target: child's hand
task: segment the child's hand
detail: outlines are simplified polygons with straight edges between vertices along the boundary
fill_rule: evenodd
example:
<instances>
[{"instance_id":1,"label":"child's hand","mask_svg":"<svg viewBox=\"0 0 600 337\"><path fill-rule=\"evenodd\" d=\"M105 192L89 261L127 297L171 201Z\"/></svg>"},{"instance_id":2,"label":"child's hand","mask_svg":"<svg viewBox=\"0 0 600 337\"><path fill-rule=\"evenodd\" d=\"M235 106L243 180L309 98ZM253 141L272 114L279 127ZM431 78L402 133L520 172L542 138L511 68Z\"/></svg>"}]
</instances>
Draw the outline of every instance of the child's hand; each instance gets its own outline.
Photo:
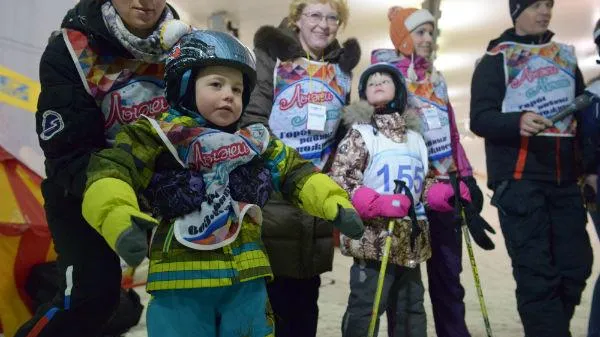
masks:
<instances>
[{"instance_id":1,"label":"child's hand","mask_svg":"<svg viewBox=\"0 0 600 337\"><path fill-rule=\"evenodd\" d=\"M336 227L345 235L351 238L356 239L361 238L364 231L364 226L358 214L348 199L347 193L327 175L320 173L315 173L305 182L299 194L299 199L302 209L310 214L333 222Z\"/></svg>"},{"instance_id":2,"label":"child's hand","mask_svg":"<svg viewBox=\"0 0 600 337\"><path fill-rule=\"evenodd\" d=\"M125 216L129 215L130 221L130 226L118 235L115 245L115 249L118 255L124 259L129 266L136 267L141 264L148 252L148 231L158 225L157 221L149 216L137 210L131 209L129 214L124 214Z\"/></svg>"},{"instance_id":3,"label":"child's hand","mask_svg":"<svg viewBox=\"0 0 600 337\"><path fill-rule=\"evenodd\" d=\"M327 219L333 221L334 226L339 229L342 234L352 239L360 239L364 232L364 225L359 215L345 195L335 194L331 194L324 200L323 207Z\"/></svg>"},{"instance_id":4,"label":"child's hand","mask_svg":"<svg viewBox=\"0 0 600 337\"><path fill-rule=\"evenodd\" d=\"M389 218L401 218L406 217L411 206L410 198L402 194L385 195L381 195L372 189L367 187L361 187L355 191L352 199L352 203L360 215L362 219L371 219L379 216Z\"/></svg>"},{"instance_id":5,"label":"child's hand","mask_svg":"<svg viewBox=\"0 0 600 337\"><path fill-rule=\"evenodd\" d=\"M454 210L454 206L450 203L454 198L454 191L452 187L449 183L437 182L431 186L427 192L426 197L426 203L429 208L435 211L440 212L450 212ZM465 183L461 181L459 185L460 190L461 198L471 203L471 198L469 190Z\"/></svg>"},{"instance_id":6,"label":"child's hand","mask_svg":"<svg viewBox=\"0 0 600 337\"><path fill-rule=\"evenodd\" d=\"M146 255L148 250L147 231L157 225L157 221L139 210L136 194L130 185L121 180L113 178L104 178L92 183L84 193L82 208L82 213L87 222L104 237L111 248L126 261L128 265L134 267L140 264Z\"/></svg>"},{"instance_id":7,"label":"child's hand","mask_svg":"<svg viewBox=\"0 0 600 337\"><path fill-rule=\"evenodd\" d=\"M334 226L339 229L341 233L350 238L356 240L360 239L363 235L364 231L364 225L360 217L354 208L345 208L341 205L338 204L338 213L336 217L333 221Z\"/></svg>"}]
</instances>

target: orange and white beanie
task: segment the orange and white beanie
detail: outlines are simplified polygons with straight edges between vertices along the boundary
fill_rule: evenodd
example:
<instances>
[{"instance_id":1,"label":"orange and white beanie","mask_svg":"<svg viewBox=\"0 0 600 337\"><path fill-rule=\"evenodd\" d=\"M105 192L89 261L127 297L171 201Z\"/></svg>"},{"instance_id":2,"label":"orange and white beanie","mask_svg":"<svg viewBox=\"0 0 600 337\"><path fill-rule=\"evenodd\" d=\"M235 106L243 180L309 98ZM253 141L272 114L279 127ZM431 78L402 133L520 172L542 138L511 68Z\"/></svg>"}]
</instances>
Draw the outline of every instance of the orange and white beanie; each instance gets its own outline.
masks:
<instances>
[{"instance_id":1,"label":"orange and white beanie","mask_svg":"<svg viewBox=\"0 0 600 337\"><path fill-rule=\"evenodd\" d=\"M421 25L427 23L435 24L435 19L431 13L426 9L406 8L396 6L390 8L388 12L388 17L390 21L390 37L397 51L406 56L411 56L414 51L414 45L410 33L415 29Z\"/></svg>"}]
</instances>

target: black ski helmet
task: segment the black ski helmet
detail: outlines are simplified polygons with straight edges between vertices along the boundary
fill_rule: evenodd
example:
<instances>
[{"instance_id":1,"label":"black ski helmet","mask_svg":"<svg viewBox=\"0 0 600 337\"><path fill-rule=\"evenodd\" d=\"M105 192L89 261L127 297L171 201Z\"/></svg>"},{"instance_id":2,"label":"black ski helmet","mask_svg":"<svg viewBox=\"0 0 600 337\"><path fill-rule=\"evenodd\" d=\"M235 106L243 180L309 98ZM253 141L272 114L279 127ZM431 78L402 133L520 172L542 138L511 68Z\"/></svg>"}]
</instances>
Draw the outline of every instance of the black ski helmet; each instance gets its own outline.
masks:
<instances>
[{"instance_id":1,"label":"black ski helmet","mask_svg":"<svg viewBox=\"0 0 600 337\"><path fill-rule=\"evenodd\" d=\"M172 48L166 60L165 74L166 92L166 98L171 107L189 113L197 114L197 111L189 111L191 107L187 107L182 104L187 95L192 94L194 79L192 75L199 69L209 66L227 66L237 68L242 72L244 88L242 98L243 110L249 102L251 93L256 83L255 60L248 48L232 35L223 32L204 30L194 30L181 38Z\"/></svg>"},{"instance_id":2,"label":"black ski helmet","mask_svg":"<svg viewBox=\"0 0 600 337\"><path fill-rule=\"evenodd\" d=\"M402 112L404 111L407 104L407 91L404 77L400 70L396 68L393 64L385 62L380 62L371 65L361 74L358 85L359 98L366 101L366 93L367 81L372 74L379 73L384 73L390 75L394 82L396 92L393 100L388 103L387 107L392 110Z\"/></svg>"}]
</instances>

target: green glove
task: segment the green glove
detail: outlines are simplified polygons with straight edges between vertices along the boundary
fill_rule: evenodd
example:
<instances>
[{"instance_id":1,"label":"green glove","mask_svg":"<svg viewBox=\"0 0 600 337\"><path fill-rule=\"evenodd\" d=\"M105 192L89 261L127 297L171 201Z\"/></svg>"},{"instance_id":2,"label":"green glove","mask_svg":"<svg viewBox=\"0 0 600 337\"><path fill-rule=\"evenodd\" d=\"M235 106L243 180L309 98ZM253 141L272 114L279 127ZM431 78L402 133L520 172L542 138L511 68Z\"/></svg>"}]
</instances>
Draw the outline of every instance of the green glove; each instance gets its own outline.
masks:
<instances>
[{"instance_id":1,"label":"green glove","mask_svg":"<svg viewBox=\"0 0 600 337\"><path fill-rule=\"evenodd\" d=\"M348 198L348 194L327 175L320 173L315 173L307 180L300 191L299 196L302 208L310 214L331 221L339 229L341 233L353 239L357 239L361 238L364 232L364 226L361 219Z\"/></svg>"},{"instance_id":2,"label":"green glove","mask_svg":"<svg viewBox=\"0 0 600 337\"><path fill-rule=\"evenodd\" d=\"M83 216L89 224L103 236L111 248L131 266L135 267L142 262L148 251L147 235L149 230L158 225L156 220L140 211L135 193L131 186L121 180L113 178L105 178L92 183L87 189L84 194L82 209Z\"/></svg>"},{"instance_id":3,"label":"green glove","mask_svg":"<svg viewBox=\"0 0 600 337\"><path fill-rule=\"evenodd\" d=\"M338 205L338 215L333 221L334 226L338 228L344 235L354 240L358 240L363 236L364 230L364 225L360 217L357 212L353 209L344 208L340 205Z\"/></svg>"}]
</instances>

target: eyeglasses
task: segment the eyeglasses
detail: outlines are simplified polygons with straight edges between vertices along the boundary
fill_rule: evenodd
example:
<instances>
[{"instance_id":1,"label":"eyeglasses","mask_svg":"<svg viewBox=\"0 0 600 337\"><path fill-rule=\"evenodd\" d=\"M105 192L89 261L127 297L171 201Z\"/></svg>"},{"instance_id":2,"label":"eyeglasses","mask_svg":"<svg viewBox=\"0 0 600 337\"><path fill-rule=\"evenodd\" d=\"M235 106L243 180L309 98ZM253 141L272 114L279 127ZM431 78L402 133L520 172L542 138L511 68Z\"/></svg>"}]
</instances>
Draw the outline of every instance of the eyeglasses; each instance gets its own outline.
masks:
<instances>
[{"instance_id":1,"label":"eyeglasses","mask_svg":"<svg viewBox=\"0 0 600 337\"><path fill-rule=\"evenodd\" d=\"M326 19L326 23L330 26L338 26L340 22L339 16L335 15L325 15L321 13L317 12L313 12L311 13L303 13L302 15L307 17L310 24L315 25L320 24L324 18Z\"/></svg>"}]
</instances>

